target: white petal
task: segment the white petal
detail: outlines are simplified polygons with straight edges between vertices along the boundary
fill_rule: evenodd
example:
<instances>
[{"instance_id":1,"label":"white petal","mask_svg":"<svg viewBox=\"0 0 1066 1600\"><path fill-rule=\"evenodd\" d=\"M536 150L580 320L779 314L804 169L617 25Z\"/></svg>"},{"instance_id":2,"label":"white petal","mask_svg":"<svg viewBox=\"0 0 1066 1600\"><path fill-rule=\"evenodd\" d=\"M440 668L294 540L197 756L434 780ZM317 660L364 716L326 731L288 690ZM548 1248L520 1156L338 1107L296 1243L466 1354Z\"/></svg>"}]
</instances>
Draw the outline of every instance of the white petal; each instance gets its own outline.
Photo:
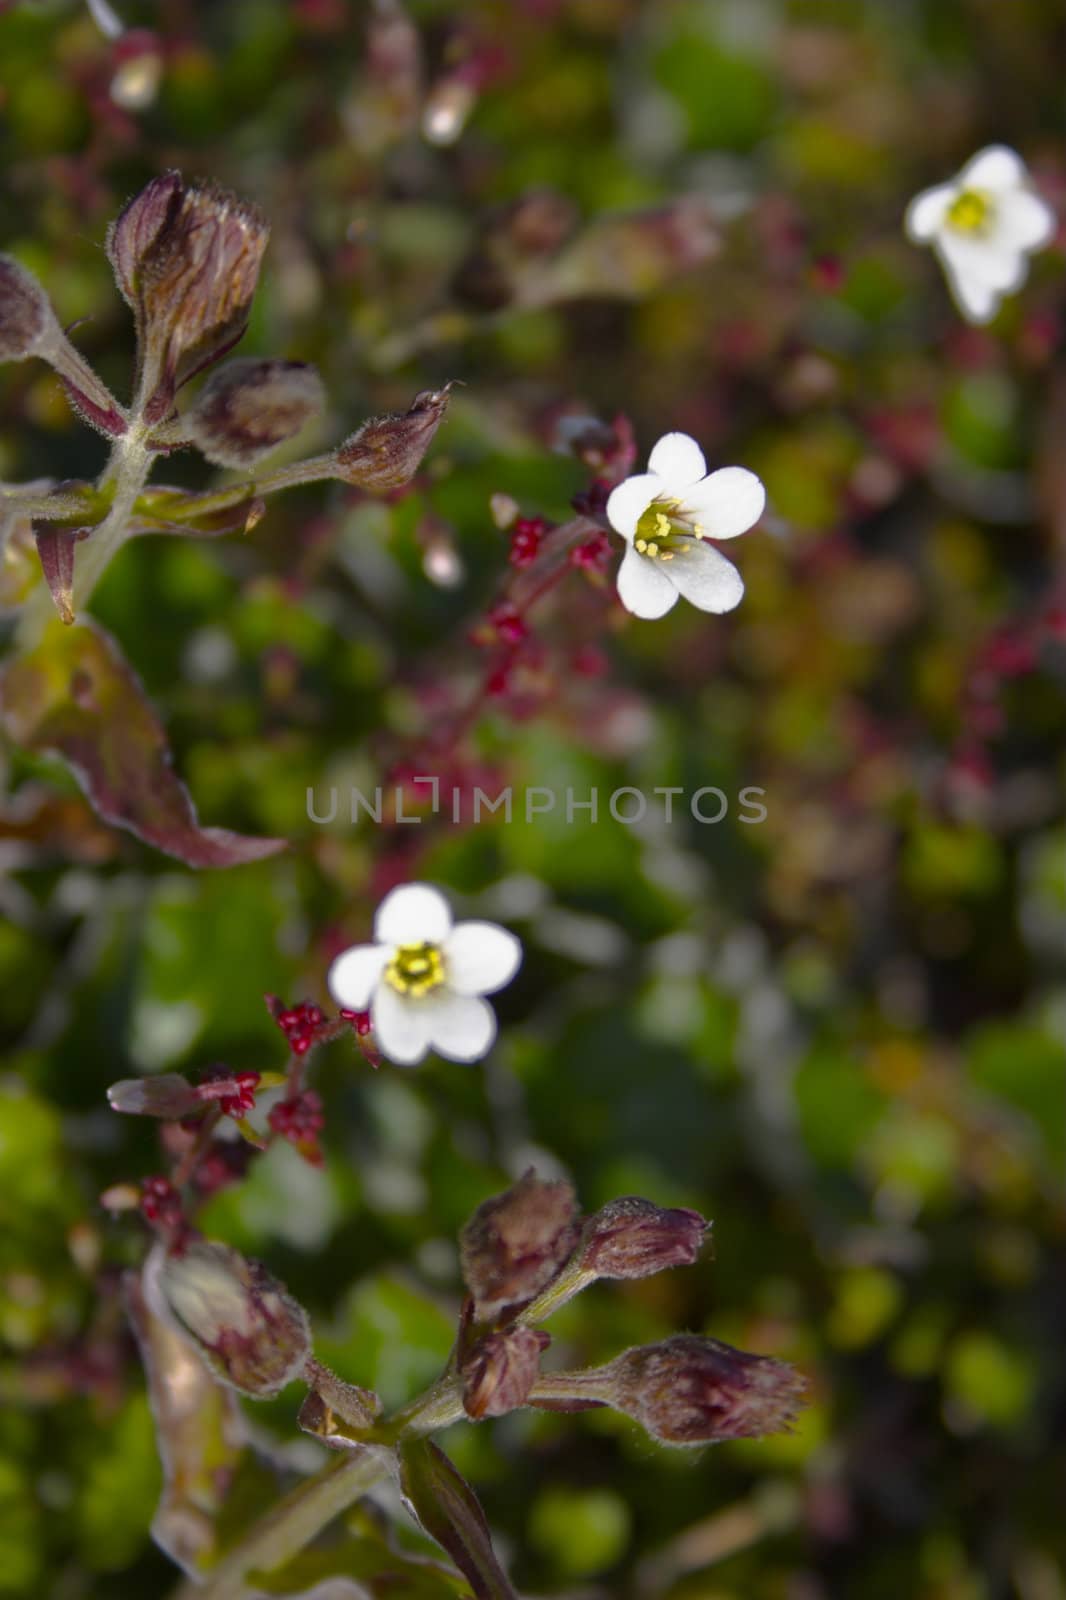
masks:
<instances>
[{"instance_id":1,"label":"white petal","mask_svg":"<svg viewBox=\"0 0 1066 1600\"><path fill-rule=\"evenodd\" d=\"M333 961L327 975L327 987L339 1007L354 1011L365 1011L369 1006L371 997L389 957L389 948L379 945L362 945L349 948Z\"/></svg>"},{"instance_id":2,"label":"white petal","mask_svg":"<svg viewBox=\"0 0 1066 1600\"><path fill-rule=\"evenodd\" d=\"M703 454L698 444L689 436L681 432L672 432L662 436L653 449L648 462L649 472L659 475L666 487L668 494L675 495L705 476L707 469Z\"/></svg>"},{"instance_id":3,"label":"white petal","mask_svg":"<svg viewBox=\"0 0 1066 1600\"><path fill-rule=\"evenodd\" d=\"M469 921L458 924L449 935L442 948L448 987L459 995L472 996L494 993L509 983L518 970L522 959L522 946L517 937L495 924L482 921Z\"/></svg>"},{"instance_id":4,"label":"white petal","mask_svg":"<svg viewBox=\"0 0 1066 1600\"><path fill-rule=\"evenodd\" d=\"M687 492L683 503L707 536L716 540L733 538L749 530L760 518L765 508L766 494L761 480L753 473L741 467L729 467L717 470Z\"/></svg>"},{"instance_id":5,"label":"white petal","mask_svg":"<svg viewBox=\"0 0 1066 1600\"><path fill-rule=\"evenodd\" d=\"M732 610L739 604L744 592L744 585L739 573L730 561L718 551L706 543L697 543L677 556L669 565L671 580L686 599L700 610L716 613L723 613Z\"/></svg>"},{"instance_id":6,"label":"white petal","mask_svg":"<svg viewBox=\"0 0 1066 1600\"><path fill-rule=\"evenodd\" d=\"M976 324L984 324L993 320L999 311L1002 300L1002 292L975 277L956 272L948 261L943 262L950 290L962 314L970 321Z\"/></svg>"},{"instance_id":7,"label":"white petal","mask_svg":"<svg viewBox=\"0 0 1066 1600\"><path fill-rule=\"evenodd\" d=\"M1024 183L1027 177L1026 167L1020 156L1012 149L1003 145L993 145L984 149L973 157L962 169L957 180L960 188L999 192L1015 188Z\"/></svg>"},{"instance_id":8,"label":"white petal","mask_svg":"<svg viewBox=\"0 0 1066 1600\"><path fill-rule=\"evenodd\" d=\"M924 190L912 199L905 214L904 224L908 236L915 242L927 242L937 234L944 222L948 208L959 193L958 184L948 183Z\"/></svg>"},{"instance_id":9,"label":"white petal","mask_svg":"<svg viewBox=\"0 0 1066 1600\"><path fill-rule=\"evenodd\" d=\"M425 997L423 1002L431 1046L439 1054L453 1061L470 1062L481 1058L489 1051L496 1037L497 1023L493 1008L484 999L459 995L444 987Z\"/></svg>"},{"instance_id":10,"label":"white petal","mask_svg":"<svg viewBox=\"0 0 1066 1600\"><path fill-rule=\"evenodd\" d=\"M649 620L662 617L676 604L677 592L660 564L638 553L634 548L630 547L623 558L617 576L617 591L623 606L634 615Z\"/></svg>"},{"instance_id":11,"label":"white petal","mask_svg":"<svg viewBox=\"0 0 1066 1600\"><path fill-rule=\"evenodd\" d=\"M981 290L994 290L998 294L1009 294L1024 282L1028 263L1021 252L995 238L973 238L969 235L946 232L936 242L936 248L954 286L965 299L971 287L979 299Z\"/></svg>"},{"instance_id":12,"label":"white petal","mask_svg":"<svg viewBox=\"0 0 1066 1600\"><path fill-rule=\"evenodd\" d=\"M452 927L451 911L445 899L437 890L426 884L415 883L397 887L388 894L378 907L374 927L375 941L390 946L428 942L441 943Z\"/></svg>"},{"instance_id":13,"label":"white petal","mask_svg":"<svg viewBox=\"0 0 1066 1600\"><path fill-rule=\"evenodd\" d=\"M629 477L614 488L608 498L606 512L609 521L614 529L629 541L634 537L640 517L656 497L665 491L663 482L655 472Z\"/></svg>"},{"instance_id":14,"label":"white petal","mask_svg":"<svg viewBox=\"0 0 1066 1600\"><path fill-rule=\"evenodd\" d=\"M375 1041L385 1056L398 1065L413 1065L424 1057L430 1045L430 1031L426 997L419 998L401 994L385 982L378 986L371 1003L371 1018Z\"/></svg>"},{"instance_id":15,"label":"white petal","mask_svg":"<svg viewBox=\"0 0 1066 1600\"><path fill-rule=\"evenodd\" d=\"M1040 196L1031 191L1023 189L1003 196L998 204L997 233L1004 241L1008 241L1019 251L1031 251L1039 249L1050 241L1056 231L1057 225L1056 213Z\"/></svg>"}]
</instances>

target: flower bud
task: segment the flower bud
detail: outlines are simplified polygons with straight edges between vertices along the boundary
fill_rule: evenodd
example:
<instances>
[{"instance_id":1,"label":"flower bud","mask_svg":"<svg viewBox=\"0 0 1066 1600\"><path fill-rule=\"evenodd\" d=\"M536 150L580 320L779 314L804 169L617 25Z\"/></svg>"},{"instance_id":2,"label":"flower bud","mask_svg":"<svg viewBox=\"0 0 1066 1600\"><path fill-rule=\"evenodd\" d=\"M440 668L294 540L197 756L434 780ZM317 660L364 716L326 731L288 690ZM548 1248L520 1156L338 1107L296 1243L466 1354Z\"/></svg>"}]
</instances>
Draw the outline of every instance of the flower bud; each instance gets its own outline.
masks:
<instances>
[{"instance_id":1,"label":"flower bud","mask_svg":"<svg viewBox=\"0 0 1066 1600\"><path fill-rule=\"evenodd\" d=\"M367 421L334 452L335 476L350 485L380 493L401 487L409 482L417 470L440 424L448 404L451 384L438 391L425 391L417 395L408 411Z\"/></svg>"},{"instance_id":2,"label":"flower bud","mask_svg":"<svg viewBox=\"0 0 1066 1600\"><path fill-rule=\"evenodd\" d=\"M468 1416L475 1421L504 1415L524 1405L539 1373L540 1356L550 1343L550 1336L543 1331L514 1326L508 1330L488 1335L479 1341L461 1369L464 1407Z\"/></svg>"},{"instance_id":3,"label":"flower bud","mask_svg":"<svg viewBox=\"0 0 1066 1600\"><path fill-rule=\"evenodd\" d=\"M122 1080L110 1086L107 1095L111 1108L120 1113L152 1116L169 1120L178 1120L201 1109L202 1101L195 1087L179 1074L164 1074L153 1077Z\"/></svg>"},{"instance_id":4,"label":"flower bud","mask_svg":"<svg viewBox=\"0 0 1066 1600\"><path fill-rule=\"evenodd\" d=\"M211 375L190 412L183 418L191 437L207 460L218 466L236 468L252 466L294 435L325 406L325 391L315 368L300 362L239 358L226 362Z\"/></svg>"},{"instance_id":5,"label":"flower bud","mask_svg":"<svg viewBox=\"0 0 1066 1600\"><path fill-rule=\"evenodd\" d=\"M172 225L174 216L181 204L183 185L180 172L171 170L154 179L125 206L108 230L105 247L118 287L130 306L136 311L141 268L151 246L164 229Z\"/></svg>"},{"instance_id":6,"label":"flower bud","mask_svg":"<svg viewBox=\"0 0 1066 1600\"><path fill-rule=\"evenodd\" d=\"M666 1443L694 1445L789 1431L804 1401L806 1382L792 1367L774 1359L743 1352L718 1341L694 1335L677 1335L660 1343L629 1350L597 1373L596 1390L600 1397L641 1423L653 1436Z\"/></svg>"},{"instance_id":7,"label":"flower bud","mask_svg":"<svg viewBox=\"0 0 1066 1600\"><path fill-rule=\"evenodd\" d=\"M56 330L55 316L45 290L35 277L13 258L7 255L0 255L0 361L18 361L40 353Z\"/></svg>"},{"instance_id":8,"label":"flower bud","mask_svg":"<svg viewBox=\"0 0 1066 1600\"><path fill-rule=\"evenodd\" d=\"M642 1278L679 1265L691 1265L697 1260L709 1225L697 1211L682 1208L664 1209L643 1198L630 1196L617 1199L603 1208L586 1223L577 1260L582 1270L600 1278L619 1279Z\"/></svg>"},{"instance_id":9,"label":"flower bud","mask_svg":"<svg viewBox=\"0 0 1066 1600\"><path fill-rule=\"evenodd\" d=\"M258 210L215 185L185 187L179 174L171 172L154 181L130 202L111 229L106 246L120 288L135 310L141 344L141 384L147 421L155 422L169 410L177 384L226 352L243 335L270 229Z\"/></svg>"},{"instance_id":10,"label":"flower bud","mask_svg":"<svg viewBox=\"0 0 1066 1600\"><path fill-rule=\"evenodd\" d=\"M262 1399L275 1395L302 1372L310 1351L310 1333L306 1313L260 1263L246 1258L225 1244L191 1239L179 1252L166 1254L153 1263L152 1279L163 1306L181 1331L194 1343L206 1365L218 1379L246 1394Z\"/></svg>"},{"instance_id":11,"label":"flower bud","mask_svg":"<svg viewBox=\"0 0 1066 1600\"><path fill-rule=\"evenodd\" d=\"M521 1180L505 1192L483 1203L465 1226L460 1237L462 1273L475 1301L477 1314L482 1319L494 1316L504 1308L529 1302L554 1279L569 1258L580 1235L574 1190L565 1181L549 1182L538 1179L531 1169Z\"/></svg>"}]
</instances>

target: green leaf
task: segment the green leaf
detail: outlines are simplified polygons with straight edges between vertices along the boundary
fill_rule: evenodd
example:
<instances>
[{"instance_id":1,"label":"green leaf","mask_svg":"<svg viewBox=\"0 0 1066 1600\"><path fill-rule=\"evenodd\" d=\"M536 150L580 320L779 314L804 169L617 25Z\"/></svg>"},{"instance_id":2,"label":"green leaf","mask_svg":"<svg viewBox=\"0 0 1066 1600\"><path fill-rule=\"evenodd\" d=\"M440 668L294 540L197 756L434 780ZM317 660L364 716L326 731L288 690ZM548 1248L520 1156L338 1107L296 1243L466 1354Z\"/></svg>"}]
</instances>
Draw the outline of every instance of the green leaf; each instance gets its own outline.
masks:
<instances>
[{"instance_id":1,"label":"green leaf","mask_svg":"<svg viewBox=\"0 0 1066 1600\"><path fill-rule=\"evenodd\" d=\"M223 868L257 860L285 848L283 839L245 837L220 828L201 828L190 796L174 771L164 731L135 676L112 638L92 623L68 627L52 622L31 650L13 659L0 677L0 721L13 741L33 751L58 754L67 761L97 813L107 822L127 829L141 839L193 867Z\"/></svg>"},{"instance_id":2,"label":"green leaf","mask_svg":"<svg viewBox=\"0 0 1066 1600\"><path fill-rule=\"evenodd\" d=\"M445 1549L469 1581L478 1600L517 1600L517 1595L495 1557L488 1522L473 1490L441 1449L431 1439L409 1439L400 1447L401 1487L411 1510L425 1531Z\"/></svg>"}]
</instances>

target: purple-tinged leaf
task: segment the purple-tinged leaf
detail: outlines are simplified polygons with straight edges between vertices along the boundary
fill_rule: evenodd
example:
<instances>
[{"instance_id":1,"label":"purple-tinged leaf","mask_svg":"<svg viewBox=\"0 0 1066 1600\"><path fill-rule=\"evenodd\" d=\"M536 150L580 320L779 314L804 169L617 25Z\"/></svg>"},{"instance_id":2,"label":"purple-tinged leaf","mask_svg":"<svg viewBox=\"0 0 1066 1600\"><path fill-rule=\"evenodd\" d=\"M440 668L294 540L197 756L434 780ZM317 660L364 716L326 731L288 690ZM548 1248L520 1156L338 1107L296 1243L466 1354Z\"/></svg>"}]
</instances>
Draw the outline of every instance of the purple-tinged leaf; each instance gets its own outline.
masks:
<instances>
[{"instance_id":1,"label":"purple-tinged leaf","mask_svg":"<svg viewBox=\"0 0 1066 1600\"><path fill-rule=\"evenodd\" d=\"M113 640L94 624L61 625L49 624L33 648L10 661L0 678L0 724L14 742L37 752L57 754L65 759L99 816L190 866L200 868L224 868L263 859L285 848L285 840L244 836L222 829L201 827L188 792L174 772L165 733L140 684Z\"/></svg>"},{"instance_id":2,"label":"purple-tinged leaf","mask_svg":"<svg viewBox=\"0 0 1066 1600\"><path fill-rule=\"evenodd\" d=\"M89 535L91 529L84 527L70 527L48 521L36 521L34 525L34 535L43 573L61 621L68 626L74 622L73 596L74 554L76 544Z\"/></svg>"},{"instance_id":3,"label":"purple-tinged leaf","mask_svg":"<svg viewBox=\"0 0 1066 1600\"><path fill-rule=\"evenodd\" d=\"M235 489L232 497L219 504L222 494L215 492L197 493L159 486L142 492L136 503L130 531L134 533L168 533L196 537L215 537L231 533L248 533L258 524L266 510L265 501L248 490Z\"/></svg>"},{"instance_id":4,"label":"purple-tinged leaf","mask_svg":"<svg viewBox=\"0 0 1066 1600\"><path fill-rule=\"evenodd\" d=\"M427 1438L405 1440L400 1450L402 1491L409 1507L426 1533L447 1552L472 1587L476 1600L518 1600L517 1594L500 1566L493 1550L488 1522L473 1490L440 1448Z\"/></svg>"}]
</instances>

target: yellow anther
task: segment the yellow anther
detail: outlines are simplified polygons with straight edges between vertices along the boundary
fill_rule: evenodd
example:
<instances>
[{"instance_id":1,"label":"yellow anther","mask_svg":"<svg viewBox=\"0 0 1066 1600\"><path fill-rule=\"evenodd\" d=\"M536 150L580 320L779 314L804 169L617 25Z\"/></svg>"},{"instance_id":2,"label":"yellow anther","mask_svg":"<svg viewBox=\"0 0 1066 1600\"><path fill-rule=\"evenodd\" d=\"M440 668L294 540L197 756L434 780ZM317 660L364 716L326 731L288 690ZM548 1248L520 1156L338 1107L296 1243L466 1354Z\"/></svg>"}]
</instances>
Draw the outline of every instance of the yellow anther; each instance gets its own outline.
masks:
<instances>
[{"instance_id":1,"label":"yellow anther","mask_svg":"<svg viewBox=\"0 0 1066 1600\"><path fill-rule=\"evenodd\" d=\"M947 221L955 229L968 233L980 232L989 224L992 207L988 196L978 190L963 190L951 204L947 212Z\"/></svg>"},{"instance_id":2,"label":"yellow anther","mask_svg":"<svg viewBox=\"0 0 1066 1600\"><path fill-rule=\"evenodd\" d=\"M444 981L444 965L440 950L435 944L425 943L398 946L384 972L385 980L400 993L418 997L438 986Z\"/></svg>"}]
</instances>

